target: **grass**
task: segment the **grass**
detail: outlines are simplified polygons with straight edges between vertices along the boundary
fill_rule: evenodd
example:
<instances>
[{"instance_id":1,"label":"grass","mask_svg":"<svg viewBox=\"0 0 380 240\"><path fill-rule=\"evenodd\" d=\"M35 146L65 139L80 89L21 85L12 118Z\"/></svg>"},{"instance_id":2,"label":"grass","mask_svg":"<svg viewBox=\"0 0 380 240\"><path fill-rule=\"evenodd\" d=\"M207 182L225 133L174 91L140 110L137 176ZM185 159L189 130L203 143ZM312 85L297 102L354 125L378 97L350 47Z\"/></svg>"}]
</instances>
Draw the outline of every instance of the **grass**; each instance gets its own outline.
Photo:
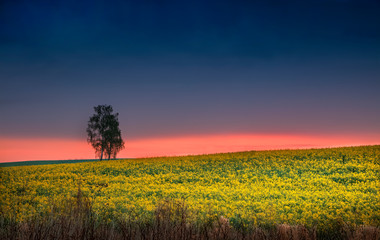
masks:
<instances>
[{"instance_id":1,"label":"grass","mask_svg":"<svg viewBox=\"0 0 380 240\"><path fill-rule=\"evenodd\" d=\"M82 239L101 240L105 239L112 240L153 240L157 239L188 240L242 240L246 239L263 240L361 240L365 239L376 240L380 239L380 228L371 226L361 226L351 227L342 223L335 226L334 231L326 231L315 228L307 228L301 225L278 224L274 226L251 227L246 229L233 227L227 218L222 216L212 220L196 223L189 218L190 213L187 205L182 201L164 201L156 206L152 220L124 218L116 218L110 223L93 211L91 202L79 189L74 199L66 198L63 205L52 204L49 214L33 217L21 222L0 215L0 233L1 239L6 240L20 239L25 240L43 239L48 240L71 240Z\"/></svg>"}]
</instances>

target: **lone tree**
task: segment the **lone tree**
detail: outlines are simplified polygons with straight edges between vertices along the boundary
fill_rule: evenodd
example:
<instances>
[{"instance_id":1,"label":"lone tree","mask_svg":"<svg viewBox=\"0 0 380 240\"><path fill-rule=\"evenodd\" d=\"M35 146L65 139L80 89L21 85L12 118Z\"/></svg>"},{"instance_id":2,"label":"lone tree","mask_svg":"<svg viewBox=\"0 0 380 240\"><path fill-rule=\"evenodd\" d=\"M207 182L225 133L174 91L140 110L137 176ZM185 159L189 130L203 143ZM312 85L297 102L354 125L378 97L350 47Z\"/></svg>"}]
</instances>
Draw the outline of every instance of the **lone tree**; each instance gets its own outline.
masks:
<instances>
[{"instance_id":1,"label":"lone tree","mask_svg":"<svg viewBox=\"0 0 380 240\"><path fill-rule=\"evenodd\" d=\"M121 136L121 132L119 128L118 113L112 114L113 110L112 106L108 105L99 105L94 107L95 113L88 122L87 133L88 135L87 142L90 143L95 150L96 155L102 160L104 155L108 158L108 161L111 157L116 158L117 153L124 148L124 142Z\"/></svg>"}]
</instances>

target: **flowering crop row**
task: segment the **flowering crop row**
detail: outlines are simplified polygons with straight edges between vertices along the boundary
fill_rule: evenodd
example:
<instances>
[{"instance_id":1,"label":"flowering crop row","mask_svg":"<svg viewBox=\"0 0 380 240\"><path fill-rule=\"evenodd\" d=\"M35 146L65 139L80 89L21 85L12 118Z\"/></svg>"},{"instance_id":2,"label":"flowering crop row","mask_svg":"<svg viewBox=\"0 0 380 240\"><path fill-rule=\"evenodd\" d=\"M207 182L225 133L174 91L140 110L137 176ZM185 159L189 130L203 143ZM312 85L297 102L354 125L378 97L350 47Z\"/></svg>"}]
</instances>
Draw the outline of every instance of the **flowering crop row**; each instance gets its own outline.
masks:
<instances>
[{"instance_id":1,"label":"flowering crop row","mask_svg":"<svg viewBox=\"0 0 380 240\"><path fill-rule=\"evenodd\" d=\"M262 151L179 157L171 157L91 162L71 164L31 166L0 168L0 214L6 217L16 217L19 222L33 215L49 212L50 206L74 197L79 186L81 190L92 202L94 211L100 216L111 219L115 217L150 218L156 206L160 201L167 199L183 199L193 213L191 217L196 221L215 216L224 216L233 223L258 225L263 224L301 224L307 226L329 226L338 221L350 224L380 225L380 146L360 147L302 150Z\"/></svg>"}]
</instances>

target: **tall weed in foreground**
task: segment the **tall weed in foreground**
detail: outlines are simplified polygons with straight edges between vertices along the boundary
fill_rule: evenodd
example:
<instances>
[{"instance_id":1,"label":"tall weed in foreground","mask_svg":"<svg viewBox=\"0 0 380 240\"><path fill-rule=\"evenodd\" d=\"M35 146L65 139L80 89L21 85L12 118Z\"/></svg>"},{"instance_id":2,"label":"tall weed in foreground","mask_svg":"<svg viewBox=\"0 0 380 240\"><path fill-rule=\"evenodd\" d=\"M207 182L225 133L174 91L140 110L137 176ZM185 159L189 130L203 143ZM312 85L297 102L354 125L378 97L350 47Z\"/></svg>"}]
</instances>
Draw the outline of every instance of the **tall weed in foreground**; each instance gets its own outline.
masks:
<instances>
[{"instance_id":1,"label":"tall weed in foreground","mask_svg":"<svg viewBox=\"0 0 380 240\"><path fill-rule=\"evenodd\" d=\"M161 202L156 206L153 216L149 218L117 217L109 221L94 213L91 201L84 195L79 186L77 194L73 198L69 198L61 205L53 205L49 213L34 216L21 222L0 215L0 233L1 239L8 240L35 240L40 239L53 240L61 240L92 239L96 240L109 239L119 240L124 239L153 240L157 239L190 240L194 239L207 240L227 239L282 240L314 240L318 239L367 240L380 240L380 228L371 226L362 226L350 227L343 223L337 223L335 228L321 230L316 228L308 228L301 225L290 225L284 224L262 227L242 227L236 224L231 224L228 218L221 216L211 217L200 222L191 218L190 211L183 200L166 200Z\"/></svg>"}]
</instances>

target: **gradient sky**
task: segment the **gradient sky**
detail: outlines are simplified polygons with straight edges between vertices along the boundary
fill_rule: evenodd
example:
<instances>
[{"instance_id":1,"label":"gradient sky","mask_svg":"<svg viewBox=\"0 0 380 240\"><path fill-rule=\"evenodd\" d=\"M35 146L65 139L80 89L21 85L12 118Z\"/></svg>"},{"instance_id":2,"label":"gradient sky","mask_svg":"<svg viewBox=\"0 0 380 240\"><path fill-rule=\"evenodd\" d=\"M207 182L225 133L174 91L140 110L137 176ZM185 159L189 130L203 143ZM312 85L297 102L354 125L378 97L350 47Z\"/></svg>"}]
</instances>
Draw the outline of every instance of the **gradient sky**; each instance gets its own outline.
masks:
<instances>
[{"instance_id":1,"label":"gradient sky","mask_svg":"<svg viewBox=\"0 0 380 240\"><path fill-rule=\"evenodd\" d=\"M64 141L73 144L86 141L86 124L96 104L111 104L119 115L120 125L127 147L121 157L181 154L235 150L227 146L243 146L247 149L265 145L269 148L284 146L321 146L380 143L380 2L364 0L244 1L55 1L22 1L6 0L0 2L0 142L7 142L0 149L0 161L60 158L59 148L53 148L56 154L43 155L49 141ZM219 139L226 144L213 145L213 141L208 141L193 151L184 148L168 149L171 139L182 139L184 146L210 139ZM279 136L304 136L308 139L283 145ZM273 145L260 144L246 136L264 137L273 136ZM21 150L38 142L43 146L32 148L36 154L30 158ZM152 139L161 140L163 151L152 151ZM92 158L91 149L88 145L78 156ZM128 152L129 145L138 144L139 152ZM232 135L236 137L235 145L228 141Z\"/></svg>"}]
</instances>

